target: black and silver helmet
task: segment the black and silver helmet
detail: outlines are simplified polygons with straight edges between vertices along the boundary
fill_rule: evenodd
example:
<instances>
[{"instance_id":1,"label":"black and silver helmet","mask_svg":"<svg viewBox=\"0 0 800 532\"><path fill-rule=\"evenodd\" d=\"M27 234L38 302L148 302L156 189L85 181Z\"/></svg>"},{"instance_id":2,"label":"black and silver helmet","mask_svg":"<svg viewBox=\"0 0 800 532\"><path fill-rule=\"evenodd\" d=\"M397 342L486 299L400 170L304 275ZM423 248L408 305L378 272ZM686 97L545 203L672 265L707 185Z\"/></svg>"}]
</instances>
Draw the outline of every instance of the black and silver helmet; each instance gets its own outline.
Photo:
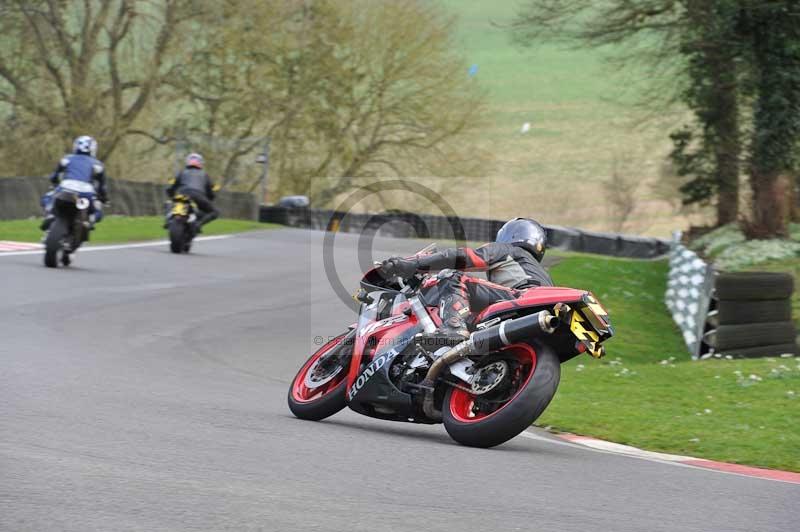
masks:
<instances>
[{"instance_id":1,"label":"black and silver helmet","mask_svg":"<svg viewBox=\"0 0 800 532\"><path fill-rule=\"evenodd\" d=\"M496 242L510 244L518 246L528 251L535 257L537 261L541 262L546 249L546 231L539 223L534 220L525 218L515 218L505 223L498 232L496 238Z\"/></svg>"}]
</instances>

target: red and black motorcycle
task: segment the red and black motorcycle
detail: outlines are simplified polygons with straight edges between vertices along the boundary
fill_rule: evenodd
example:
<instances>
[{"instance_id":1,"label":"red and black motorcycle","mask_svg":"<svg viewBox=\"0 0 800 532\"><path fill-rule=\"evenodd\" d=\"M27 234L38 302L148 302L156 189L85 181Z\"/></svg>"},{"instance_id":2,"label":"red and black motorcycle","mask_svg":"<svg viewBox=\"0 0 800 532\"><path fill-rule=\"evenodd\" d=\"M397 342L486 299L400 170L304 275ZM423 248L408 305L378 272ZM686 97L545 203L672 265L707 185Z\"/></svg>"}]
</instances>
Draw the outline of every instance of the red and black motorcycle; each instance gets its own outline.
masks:
<instances>
[{"instance_id":1,"label":"red and black motorcycle","mask_svg":"<svg viewBox=\"0 0 800 532\"><path fill-rule=\"evenodd\" d=\"M450 436L461 444L479 447L492 447L508 441L530 426L543 412L555 394L560 378L560 364L582 353L598 358L604 355L602 343L614 334L607 313L590 292L568 288L541 287L528 289L519 299L493 304L472 319L474 330L469 339L455 346L430 347L420 340L419 333L433 331L441 322L439 315L438 276L419 273L408 279L396 277L386 279L377 267L364 274L356 299L361 303L358 323L339 336L330 340L309 358L292 381L288 395L289 408L300 419L321 420L347 407L361 414L387 420L420 423L443 423ZM431 251L430 246L419 254Z\"/></svg>"}]
</instances>

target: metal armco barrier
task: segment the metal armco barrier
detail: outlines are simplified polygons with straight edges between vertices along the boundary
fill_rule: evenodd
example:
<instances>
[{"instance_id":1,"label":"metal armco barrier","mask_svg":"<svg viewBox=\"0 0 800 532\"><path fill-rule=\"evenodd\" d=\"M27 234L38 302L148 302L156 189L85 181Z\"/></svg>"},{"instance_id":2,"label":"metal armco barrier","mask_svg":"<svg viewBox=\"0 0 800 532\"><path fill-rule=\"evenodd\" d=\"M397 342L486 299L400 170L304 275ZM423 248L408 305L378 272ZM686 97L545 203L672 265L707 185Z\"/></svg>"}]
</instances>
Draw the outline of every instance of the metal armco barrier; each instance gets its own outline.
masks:
<instances>
[{"instance_id":1,"label":"metal armco barrier","mask_svg":"<svg viewBox=\"0 0 800 532\"><path fill-rule=\"evenodd\" d=\"M110 179L108 183L109 194L111 201L111 208L108 214L120 214L133 216L156 215L164 214L164 202L166 198L164 193L165 183L138 182ZM42 177L10 177L0 179L0 219L16 219L41 216L40 198L50 187L49 179ZM258 214L257 202L252 194L222 191L218 193L215 202L223 217L254 220Z\"/></svg>"},{"instance_id":2,"label":"metal armco barrier","mask_svg":"<svg viewBox=\"0 0 800 532\"><path fill-rule=\"evenodd\" d=\"M670 267L665 302L682 333L689 352L693 359L702 359L714 356L753 357L774 356L784 354L797 354L796 332L792 317L791 297L793 292L793 277L789 274L765 272L743 272L733 273L717 272L696 254L675 240L670 255Z\"/></svg>"},{"instance_id":3,"label":"metal armco barrier","mask_svg":"<svg viewBox=\"0 0 800 532\"><path fill-rule=\"evenodd\" d=\"M404 238L454 239L460 241L474 241L481 242L492 241L505 221L474 218L460 218L403 212L393 212L377 214L361 213L348 213L308 208L292 208L276 206L261 206L259 220L293 227L322 230L336 230L346 232L378 232L383 235ZM648 259L663 256L670 250L667 240L587 231L556 226L546 226L549 246L563 250L592 253L611 256Z\"/></svg>"}]
</instances>

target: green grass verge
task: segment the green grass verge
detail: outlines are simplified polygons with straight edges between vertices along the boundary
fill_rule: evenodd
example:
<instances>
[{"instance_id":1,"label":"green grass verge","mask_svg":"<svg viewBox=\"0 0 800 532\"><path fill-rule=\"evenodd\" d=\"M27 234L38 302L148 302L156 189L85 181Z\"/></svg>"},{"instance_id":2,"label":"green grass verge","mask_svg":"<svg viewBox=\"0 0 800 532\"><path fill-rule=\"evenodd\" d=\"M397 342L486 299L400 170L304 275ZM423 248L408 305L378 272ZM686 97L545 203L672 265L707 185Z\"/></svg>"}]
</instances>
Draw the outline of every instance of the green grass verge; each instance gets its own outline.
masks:
<instances>
[{"instance_id":1,"label":"green grass verge","mask_svg":"<svg viewBox=\"0 0 800 532\"><path fill-rule=\"evenodd\" d=\"M607 344L608 356L600 362L582 355L562 366L561 384L556 399L536 424L654 450L800 472L800 358L769 358L753 360L724 360L690 361L682 340L663 303L667 266L665 261L636 261L569 255L551 269L556 284L591 289L610 312L617 333Z\"/></svg>"},{"instance_id":2,"label":"green grass verge","mask_svg":"<svg viewBox=\"0 0 800 532\"><path fill-rule=\"evenodd\" d=\"M108 216L99 223L91 236L90 244L111 243L119 243L163 239L167 237L166 231L162 227L164 217L154 216L131 217L125 216ZM41 219L32 219L0 221L0 240L9 240L27 242L41 242L42 233L39 227ZM275 227L274 224L265 224L253 221L228 219L218 219L203 228L203 236L217 235Z\"/></svg>"}]
</instances>

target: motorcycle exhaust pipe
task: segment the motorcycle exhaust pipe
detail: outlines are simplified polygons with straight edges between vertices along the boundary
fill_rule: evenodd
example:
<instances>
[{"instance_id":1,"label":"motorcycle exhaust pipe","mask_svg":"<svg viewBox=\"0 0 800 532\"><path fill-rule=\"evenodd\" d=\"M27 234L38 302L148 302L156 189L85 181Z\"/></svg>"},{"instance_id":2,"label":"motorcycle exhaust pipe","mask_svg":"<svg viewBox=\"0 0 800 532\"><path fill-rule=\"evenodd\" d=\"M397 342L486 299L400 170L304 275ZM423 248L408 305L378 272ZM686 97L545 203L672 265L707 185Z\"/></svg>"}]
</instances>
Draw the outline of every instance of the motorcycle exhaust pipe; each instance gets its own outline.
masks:
<instances>
[{"instance_id":1,"label":"motorcycle exhaust pipe","mask_svg":"<svg viewBox=\"0 0 800 532\"><path fill-rule=\"evenodd\" d=\"M541 311L534 314L520 318L505 321L483 330L472 333L468 339L454 347L435 361L431 366L420 386L426 388L426 395L423 401L423 410L430 418L437 419L441 417L441 412L435 409L433 402L433 393L434 383L444 369L456 360L469 356L486 354L512 344L521 342L532 337L539 337L553 333L560 323L559 318L546 311Z\"/></svg>"},{"instance_id":2,"label":"motorcycle exhaust pipe","mask_svg":"<svg viewBox=\"0 0 800 532\"><path fill-rule=\"evenodd\" d=\"M474 346L474 354L481 355L527 339L531 337L539 337L553 333L560 323L559 318L546 311L541 311L534 314L520 318L504 321L499 324L471 334L470 340Z\"/></svg>"}]
</instances>

